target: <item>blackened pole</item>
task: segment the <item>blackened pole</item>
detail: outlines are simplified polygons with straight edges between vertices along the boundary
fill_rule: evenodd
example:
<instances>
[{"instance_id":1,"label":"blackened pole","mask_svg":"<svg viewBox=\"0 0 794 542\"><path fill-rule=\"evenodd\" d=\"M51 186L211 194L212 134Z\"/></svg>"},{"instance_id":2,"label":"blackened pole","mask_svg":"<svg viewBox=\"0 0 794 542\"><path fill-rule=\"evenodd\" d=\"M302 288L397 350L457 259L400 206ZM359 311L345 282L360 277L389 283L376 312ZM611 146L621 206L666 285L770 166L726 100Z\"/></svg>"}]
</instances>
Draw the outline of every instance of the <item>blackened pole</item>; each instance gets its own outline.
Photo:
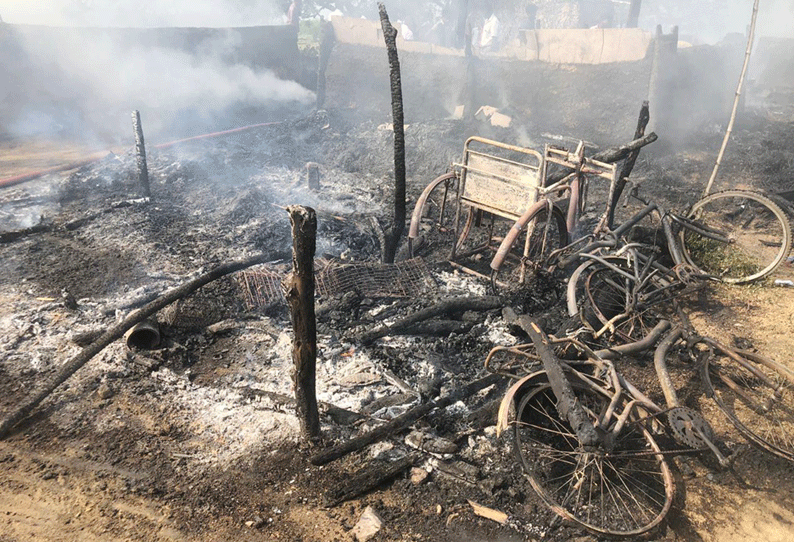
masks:
<instances>
[{"instance_id":1,"label":"blackened pole","mask_svg":"<svg viewBox=\"0 0 794 542\"><path fill-rule=\"evenodd\" d=\"M132 119L135 136L136 148L136 156L138 168L139 181L142 188L144 197L150 198L151 197L144 139L140 115L139 110L132 111Z\"/></svg>"},{"instance_id":2,"label":"blackened pole","mask_svg":"<svg viewBox=\"0 0 794 542\"><path fill-rule=\"evenodd\" d=\"M394 214L392 227L386 235L383 251L383 262L389 264L394 262L399 242L405 226L406 212L406 177L405 154L404 121L400 68L396 43L397 31L390 23L384 4L378 3L380 18L385 40L390 68L390 81L393 117L395 184L394 205Z\"/></svg>"},{"instance_id":3,"label":"blackened pole","mask_svg":"<svg viewBox=\"0 0 794 542\"><path fill-rule=\"evenodd\" d=\"M295 391L296 411L300 424L302 437L311 442L319 439L320 435L319 416L315 385L317 348L316 343L316 325L314 301L314 257L316 249L317 220L315 210L308 207L295 205L287 207L292 227L293 245L293 271L285 280L285 294L290 310L294 333L293 350L293 360L294 364L293 381Z\"/></svg>"},{"instance_id":4,"label":"blackened pole","mask_svg":"<svg viewBox=\"0 0 794 542\"><path fill-rule=\"evenodd\" d=\"M639 155L641 148L637 148L629 153L618 175L617 181L613 192L610 193L610 204L607 217L607 226L611 229L613 225L615 209L617 206L622 193ZM638 119L638 122L634 136L634 140L642 138L645 134L646 128L650 119L649 110L649 101L644 101L641 107Z\"/></svg>"}]
</instances>

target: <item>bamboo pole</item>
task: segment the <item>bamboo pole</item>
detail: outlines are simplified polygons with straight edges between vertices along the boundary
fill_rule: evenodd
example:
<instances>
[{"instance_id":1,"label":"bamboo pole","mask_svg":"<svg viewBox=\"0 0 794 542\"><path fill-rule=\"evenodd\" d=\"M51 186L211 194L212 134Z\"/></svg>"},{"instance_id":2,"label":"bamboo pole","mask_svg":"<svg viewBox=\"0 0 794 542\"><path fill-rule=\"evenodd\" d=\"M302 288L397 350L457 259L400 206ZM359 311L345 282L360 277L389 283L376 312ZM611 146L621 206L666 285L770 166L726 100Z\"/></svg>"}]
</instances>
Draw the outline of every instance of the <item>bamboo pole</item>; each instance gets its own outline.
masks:
<instances>
[{"instance_id":1,"label":"bamboo pole","mask_svg":"<svg viewBox=\"0 0 794 542\"><path fill-rule=\"evenodd\" d=\"M755 0L753 8L751 23L747 44L744 61L736 92L730 120L713 170L704 192L703 197L709 195L713 184L716 178L735 122L736 116L752 50L759 7L760 0Z\"/></svg>"}]
</instances>

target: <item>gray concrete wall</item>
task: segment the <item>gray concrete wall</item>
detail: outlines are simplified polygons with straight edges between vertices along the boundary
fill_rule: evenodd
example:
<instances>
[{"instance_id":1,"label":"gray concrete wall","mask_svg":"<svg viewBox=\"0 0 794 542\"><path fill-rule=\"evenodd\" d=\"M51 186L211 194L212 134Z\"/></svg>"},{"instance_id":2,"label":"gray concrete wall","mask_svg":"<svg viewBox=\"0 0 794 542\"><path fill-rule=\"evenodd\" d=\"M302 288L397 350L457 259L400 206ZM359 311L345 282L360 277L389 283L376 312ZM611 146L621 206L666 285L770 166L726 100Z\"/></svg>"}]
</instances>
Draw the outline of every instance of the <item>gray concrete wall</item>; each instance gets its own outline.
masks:
<instances>
[{"instance_id":1,"label":"gray concrete wall","mask_svg":"<svg viewBox=\"0 0 794 542\"><path fill-rule=\"evenodd\" d=\"M466 57L401 51L400 58L405 117L407 123L452 116L457 106L466 102L467 69L473 69L476 83L474 109L484 105L490 105L513 117L514 122L540 131L591 139L600 144L623 142L633 135L639 108L648 95L648 83L651 66L650 60L623 63L566 65L495 58L479 58L468 67ZM364 118L371 118L381 122L391 122L391 104L388 61L385 48L336 44L327 71L326 107L345 109Z\"/></svg>"},{"instance_id":2,"label":"gray concrete wall","mask_svg":"<svg viewBox=\"0 0 794 542\"><path fill-rule=\"evenodd\" d=\"M707 121L721 121L729 111L742 57L741 51L726 45L676 49L674 35L662 37L669 42L671 53L662 56L654 71L654 42L648 34L634 28L594 30L542 30L527 32L523 40L509 45L499 52L475 57L470 66L462 51L432 44L398 40L406 122L451 116L456 106L466 102L467 70L474 70L474 110L483 105L493 106L513 117L515 122L537 131L589 139L600 144L623 142L633 134L639 109L644 100L654 97L652 125L661 138L673 141ZM388 122L391 118L388 61L379 24L374 21L340 19L333 22L337 40L327 71L327 106L347 109L367 118Z\"/></svg>"}]
</instances>

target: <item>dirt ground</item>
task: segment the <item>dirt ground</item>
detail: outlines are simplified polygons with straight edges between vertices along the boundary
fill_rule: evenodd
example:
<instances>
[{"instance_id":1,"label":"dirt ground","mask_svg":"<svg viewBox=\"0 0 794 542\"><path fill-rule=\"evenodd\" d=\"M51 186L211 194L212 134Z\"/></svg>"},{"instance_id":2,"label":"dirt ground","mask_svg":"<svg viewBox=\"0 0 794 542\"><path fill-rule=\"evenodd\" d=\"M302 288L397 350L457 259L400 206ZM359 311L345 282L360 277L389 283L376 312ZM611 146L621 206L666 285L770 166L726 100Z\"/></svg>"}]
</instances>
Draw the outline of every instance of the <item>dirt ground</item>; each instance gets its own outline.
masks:
<instances>
[{"instance_id":1,"label":"dirt ground","mask_svg":"<svg viewBox=\"0 0 794 542\"><path fill-rule=\"evenodd\" d=\"M320 468L308 462L313 450L298 441L297 422L289 406L256 392L291 394L290 321L283 305L248 306L239 282L232 278L215 282L191 298L172 319L159 315L163 344L154 351L131 350L117 340L75 374L0 443L0 541L157 541L254 540L347 541L366 506L372 506L384 522L375 540L592 540L590 536L566 525L548 529L551 516L532 493L512 455L510 441L495 439L493 412L479 410L503 393L504 383L418 423L458 445L452 458L423 457L420 463L431 475L418 486L404 475L354 500L331 506L327 496L374 461L405 454L404 434ZM290 225L282 206L299 203L316 207L319 213L318 255L358 261L376 261L380 247L368 217L386 222L390 212L391 130L375 123L351 126L338 114L319 112L275 126L149 154L153 201L140 202L132 154L118 153L95 164L0 191L1 230L14 232L40 223L48 227L0 243L0 413L8 413L79 350L80 336L112 325L145 300L210 266L256 253L271 254L273 263L290 261ZM492 346L514 341L498 310L463 315L461 331L440 336L390 337L364 347L351 338L355 333L453 294L485 294L485 285L427 257L435 286L408 299L364 298L346 306L342 295L318 300L319 347L318 392L320 400L373 416L356 426L322 417L324 444L332 444L404 411L411 403L404 390L450 389L481 374L485 355ZM676 507L652 539L670 541L784 541L794 536L794 465L749 448L727 472L696 456L676 457L681 479ZM793 368L794 291L764 283L741 287L713 285L685 304L698 331L729 343L739 340ZM720 177L721 188L752 186L772 191L788 191L794 168L794 123L754 113L737 130ZM680 209L696 199L713 164L722 134L703 130L682 149L645 150L635 171L644 192ZM545 140L451 120L406 128L410 201L457 157L468 134L541 146ZM4 141L0 178L71 158L80 144ZM473 515L468 499L523 519L518 530ZM742 440L715 410L706 413L720 437L735 445ZM320 163L323 187L319 195L305 189L305 163ZM670 368L696 401L702 400L690 366ZM632 369L652 386L652 365ZM794 278L789 266L777 278Z\"/></svg>"}]
</instances>

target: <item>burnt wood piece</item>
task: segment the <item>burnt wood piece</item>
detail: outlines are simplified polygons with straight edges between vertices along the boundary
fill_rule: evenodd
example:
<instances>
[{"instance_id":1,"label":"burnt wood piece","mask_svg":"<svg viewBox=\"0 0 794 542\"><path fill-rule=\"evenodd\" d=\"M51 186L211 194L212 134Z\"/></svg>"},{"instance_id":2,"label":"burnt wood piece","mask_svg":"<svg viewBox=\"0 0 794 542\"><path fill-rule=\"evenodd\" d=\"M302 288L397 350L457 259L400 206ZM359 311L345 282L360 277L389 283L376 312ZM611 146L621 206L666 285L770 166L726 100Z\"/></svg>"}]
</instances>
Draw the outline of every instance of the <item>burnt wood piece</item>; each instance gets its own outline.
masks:
<instances>
[{"instance_id":1,"label":"burnt wood piece","mask_svg":"<svg viewBox=\"0 0 794 542\"><path fill-rule=\"evenodd\" d=\"M518 322L522 329L528 334L534 345L537 354L541 359L551 386L557 399L556 408L561 419L568 421L583 446L590 446L598 444L599 437L583 406L577 400L572 388L565 375L561 363L557 358L550 345L548 337L528 315L522 315L518 317Z\"/></svg>"},{"instance_id":2,"label":"burnt wood piece","mask_svg":"<svg viewBox=\"0 0 794 542\"><path fill-rule=\"evenodd\" d=\"M639 138L619 147L612 148L596 153L589 157L594 160L607 163L614 163L619 161L628 157L631 152L655 142L659 137L652 131L651 133ZM573 169L563 168L561 170L549 175L546 180L546 186L559 181L566 177Z\"/></svg>"},{"instance_id":3,"label":"burnt wood piece","mask_svg":"<svg viewBox=\"0 0 794 542\"><path fill-rule=\"evenodd\" d=\"M407 328L402 331L394 334L417 336L448 336L453 333L463 334L468 332L474 326L474 322L465 322L454 320L439 320L435 321L427 321Z\"/></svg>"},{"instance_id":4,"label":"burnt wood piece","mask_svg":"<svg viewBox=\"0 0 794 542\"><path fill-rule=\"evenodd\" d=\"M502 305L502 299L496 296L481 296L477 297L463 296L449 299L399 319L390 325L385 325L370 331L359 334L357 340L363 344L368 344L387 335L396 334L414 326L419 323L434 317L473 310L478 311L485 311L497 308Z\"/></svg>"},{"instance_id":5,"label":"burnt wood piece","mask_svg":"<svg viewBox=\"0 0 794 542\"><path fill-rule=\"evenodd\" d=\"M411 409L394 419L366 433L332 447L325 449L311 457L311 463L318 466L327 464L348 454L361 449L388 436L407 428L415 422L435 410L445 408L452 404L494 384L503 379L501 375L492 374L453 390L447 395L419 405Z\"/></svg>"},{"instance_id":6,"label":"burnt wood piece","mask_svg":"<svg viewBox=\"0 0 794 542\"><path fill-rule=\"evenodd\" d=\"M141 121L140 112L136 110L132 112L132 120L135 137L135 144L136 158L138 169L138 176L144 197L150 198L151 196L144 138Z\"/></svg>"},{"instance_id":7,"label":"burnt wood piece","mask_svg":"<svg viewBox=\"0 0 794 542\"><path fill-rule=\"evenodd\" d=\"M126 331L176 300L183 298L207 284L224 276L268 261L271 255L258 255L246 259L223 264L181 285L166 292L140 309L132 312L123 320L107 330L93 342L64 364L50 380L42 384L18 407L0 422L0 438L6 437L11 429L21 421L57 388L92 358L112 342L123 336Z\"/></svg>"},{"instance_id":8,"label":"burnt wood piece","mask_svg":"<svg viewBox=\"0 0 794 542\"><path fill-rule=\"evenodd\" d=\"M326 506L332 507L342 503L356 498L392 480L403 473L418 462L420 458L418 454L409 454L408 456L392 462L386 463L378 461L361 470L340 487L329 490L326 495Z\"/></svg>"},{"instance_id":9,"label":"burnt wood piece","mask_svg":"<svg viewBox=\"0 0 794 542\"><path fill-rule=\"evenodd\" d=\"M614 220L614 212L625 186L638 158L641 148L638 148L630 152L620 170L617 181L614 188L614 192L610 194L610 204L607 217L607 225L611 230ZM650 118L649 111L649 101L644 101L640 110L637 127L634 136L634 141L643 137Z\"/></svg>"},{"instance_id":10,"label":"burnt wood piece","mask_svg":"<svg viewBox=\"0 0 794 542\"><path fill-rule=\"evenodd\" d=\"M405 227L406 213L406 176L405 153L404 120L400 67L396 43L397 31L390 23L384 4L380 1L378 4L380 19L384 35L390 68L390 80L393 122L394 144L394 172L395 178L394 211L393 222L385 237L386 242L382 254L384 263L393 263L396 255L399 242Z\"/></svg>"},{"instance_id":11,"label":"burnt wood piece","mask_svg":"<svg viewBox=\"0 0 794 542\"><path fill-rule=\"evenodd\" d=\"M294 334L292 355L294 364L293 380L296 404L296 413L299 419L302 437L308 441L317 441L320 437L320 427L315 385L317 348L316 339L316 323L314 303L314 257L316 250L317 217L313 208L297 205L287 207L292 227L293 245L293 270L284 280L285 297L290 310Z\"/></svg>"}]
</instances>

